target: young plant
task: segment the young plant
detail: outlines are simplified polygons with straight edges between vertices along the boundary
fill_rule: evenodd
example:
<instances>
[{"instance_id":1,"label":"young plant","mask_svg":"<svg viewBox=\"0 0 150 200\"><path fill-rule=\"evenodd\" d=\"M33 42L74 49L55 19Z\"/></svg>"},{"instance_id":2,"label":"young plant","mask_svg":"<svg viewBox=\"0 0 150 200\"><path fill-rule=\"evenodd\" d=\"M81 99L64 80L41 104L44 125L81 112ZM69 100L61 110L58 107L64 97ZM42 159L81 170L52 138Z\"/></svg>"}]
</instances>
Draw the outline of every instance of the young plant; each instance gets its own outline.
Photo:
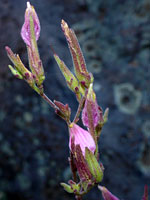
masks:
<instances>
[{"instance_id":1,"label":"young plant","mask_svg":"<svg viewBox=\"0 0 150 200\"><path fill-rule=\"evenodd\" d=\"M96 186L102 181L104 174L104 168L99 159L99 154L98 141L103 125L107 122L108 114L108 107L103 114L102 108L98 105L95 93L93 89L94 76L87 70L86 65L80 46L73 30L69 28L66 22L62 19L61 26L65 36L71 53L74 65L74 75L54 51L54 57L66 81L68 87L75 95L78 102L78 108L73 121L70 120L71 113L71 109L68 104L65 105L58 101L49 99L44 92L43 84L45 77L43 66L39 54L37 42L40 36L40 23L34 7L27 1L27 8L25 14L25 20L21 30L21 36L27 47L28 57L29 69L23 64L18 54L14 54L10 48L6 47L7 54L14 66L8 65L11 71L15 77L25 80L33 90L35 90L42 98L46 100L49 104L62 119L65 120L68 126L70 155L69 162L72 173L72 180L68 180L68 184L62 182L61 184L66 191L70 193L74 193L76 199L81 200L83 195ZM116 197L103 186L98 186L98 187L102 193L104 200L120 200ZM77 125L81 112L83 113L81 117L83 124L87 129L84 129ZM143 200L148 200L148 191L146 186Z\"/></svg>"}]
</instances>

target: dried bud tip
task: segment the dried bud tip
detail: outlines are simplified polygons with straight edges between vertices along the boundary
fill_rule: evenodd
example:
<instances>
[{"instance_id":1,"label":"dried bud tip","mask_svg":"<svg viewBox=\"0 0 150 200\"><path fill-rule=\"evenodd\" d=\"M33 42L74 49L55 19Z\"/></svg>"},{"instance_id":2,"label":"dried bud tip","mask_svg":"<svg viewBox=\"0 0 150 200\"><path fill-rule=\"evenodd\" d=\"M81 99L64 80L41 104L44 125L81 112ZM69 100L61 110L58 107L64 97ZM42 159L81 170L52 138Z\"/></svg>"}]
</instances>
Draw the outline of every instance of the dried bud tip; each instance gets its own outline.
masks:
<instances>
[{"instance_id":1,"label":"dried bud tip","mask_svg":"<svg viewBox=\"0 0 150 200\"><path fill-rule=\"evenodd\" d=\"M30 2L27 2L27 9L31 9L31 5Z\"/></svg>"},{"instance_id":2,"label":"dried bud tip","mask_svg":"<svg viewBox=\"0 0 150 200\"><path fill-rule=\"evenodd\" d=\"M69 28L68 27L68 26L66 22L62 19L61 21L61 25L63 29Z\"/></svg>"}]
</instances>

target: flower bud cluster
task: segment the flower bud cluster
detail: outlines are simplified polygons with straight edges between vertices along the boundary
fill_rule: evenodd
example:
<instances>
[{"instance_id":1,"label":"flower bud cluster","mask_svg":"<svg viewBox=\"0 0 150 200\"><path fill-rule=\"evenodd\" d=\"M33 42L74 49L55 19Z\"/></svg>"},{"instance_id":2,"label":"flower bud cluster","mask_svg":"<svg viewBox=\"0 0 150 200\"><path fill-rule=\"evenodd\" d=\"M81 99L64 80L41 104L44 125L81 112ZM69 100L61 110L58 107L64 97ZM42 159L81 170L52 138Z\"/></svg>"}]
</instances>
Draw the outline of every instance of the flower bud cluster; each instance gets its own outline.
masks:
<instances>
[{"instance_id":1,"label":"flower bud cluster","mask_svg":"<svg viewBox=\"0 0 150 200\"><path fill-rule=\"evenodd\" d=\"M73 175L73 184L69 182L69 184L61 183L65 190L76 195L81 196L86 193L95 185L102 181L103 177L103 173L104 169L102 163L99 163L98 152L98 139L100 135L102 128L104 124L107 120L108 114L108 109L103 113L101 108L97 102L96 95L93 89L93 83L94 79L92 74L88 72L83 55L81 50L77 39L73 30L69 28L66 22L62 20L61 26L67 41L73 59L75 75L70 71L62 60L54 52L54 57L61 71L65 78L66 82L68 86L75 94L79 103L79 106L75 118L72 123L68 119L69 123L68 122L69 134L70 164ZM82 113L82 121L86 129L81 128L77 123L79 119L81 111ZM80 181L76 184L76 171Z\"/></svg>"},{"instance_id":2,"label":"flower bud cluster","mask_svg":"<svg viewBox=\"0 0 150 200\"><path fill-rule=\"evenodd\" d=\"M10 59L14 65L14 67L13 68L10 64L9 67L11 71L16 77L20 79L24 79L36 92L40 94L43 93L43 85L42 85L45 78L44 71L40 58L37 45L37 40L39 39L40 33L40 23L37 15L33 6L32 7L28 1L27 3L27 8L25 14L25 20L21 30L21 36L27 47L29 64L29 67L31 71L29 71L27 67L25 67L20 58L19 55L14 54L10 48L6 47L7 54Z\"/></svg>"}]
</instances>

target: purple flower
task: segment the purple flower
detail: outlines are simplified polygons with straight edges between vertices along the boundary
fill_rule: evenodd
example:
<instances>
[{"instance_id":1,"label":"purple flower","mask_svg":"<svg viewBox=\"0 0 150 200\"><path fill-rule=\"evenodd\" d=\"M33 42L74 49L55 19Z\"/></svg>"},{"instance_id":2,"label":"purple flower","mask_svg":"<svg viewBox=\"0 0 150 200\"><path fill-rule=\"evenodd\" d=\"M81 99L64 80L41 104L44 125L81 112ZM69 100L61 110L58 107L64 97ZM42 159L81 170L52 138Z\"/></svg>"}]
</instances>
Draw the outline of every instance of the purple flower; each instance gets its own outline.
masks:
<instances>
[{"instance_id":1,"label":"purple flower","mask_svg":"<svg viewBox=\"0 0 150 200\"><path fill-rule=\"evenodd\" d=\"M111 192L107 190L108 189L102 186L98 186L99 189L101 190L103 198L105 199L103 200L120 200L115 196L111 193Z\"/></svg>"},{"instance_id":2,"label":"purple flower","mask_svg":"<svg viewBox=\"0 0 150 200\"><path fill-rule=\"evenodd\" d=\"M32 25L31 20L33 20L34 30L35 39L38 40L40 35L40 23L37 15L33 6L32 7L28 1L27 4L27 8L25 14L25 20L21 30L21 36L25 43L29 46L31 46L32 30L31 32L32 27L31 27Z\"/></svg>"},{"instance_id":3,"label":"purple flower","mask_svg":"<svg viewBox=\"0 0 150 200\"><path fill-rule=\"evenodd\" d=\"M84 126L88 127L88 129L90 125L89 124L89 118L91 119L94 126L94 129L98 124L99 122L103 121L103 117L102 113L103 115L101 108L98 106L95 93L94 92L92 87L94 86L91 84L90 83L90 87L89 87L87 96L84 107L82 113L82 119Z\"/></svg>"},{"instance_id":4,"label":"purple flower","mask_svg":"<svg viewBox=\"0 0 150 200\"><path fill-rule=\"evenodd\" d=\"M71 123L73 124L70 124L69 129L70 134L69 145L70 150L72 150L71 146L72 142L73 139L74 141L75 146L78 145L80 145L80 147L84 156L85 156L85 148L87 147L90 151L94 153L96 148L96 146L94 140L89 132L85 130L76 124L75 123Z\"/></svg>"}]
</instances>

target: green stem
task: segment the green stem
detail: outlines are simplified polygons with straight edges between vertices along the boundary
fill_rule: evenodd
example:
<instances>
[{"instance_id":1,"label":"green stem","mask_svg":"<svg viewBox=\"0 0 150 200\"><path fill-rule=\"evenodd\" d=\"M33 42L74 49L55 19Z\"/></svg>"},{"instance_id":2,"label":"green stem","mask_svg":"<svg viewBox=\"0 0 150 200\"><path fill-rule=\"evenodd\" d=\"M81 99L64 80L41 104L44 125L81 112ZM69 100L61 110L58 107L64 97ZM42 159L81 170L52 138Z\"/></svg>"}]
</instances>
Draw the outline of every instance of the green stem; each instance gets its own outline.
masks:
<instances>
[{"instance_id":1,"label":"green stem","mask_svg":"<svg viewBox=\"0 0 150 200\"><path fill-rule=\"evenodd\" d=\"M52 101L48 98L46 94L42 93L44 94L40 94L43 99L53 108L56 110L59 110L61 112L59 108L52 102L54 101Z\"/></svg>"},{"instance_id":2,"label":"green stem","mask_svg":"<svg viewBox=\"0 0 150 200\"><path fill-rule=\"evenodd\" d=\"M59 111L59 114L58 114L60 117L65 120L68 125L71 123L70 120L65 119L62 117L61 117L62 116L60 115L65 116L65 112L64 114L63 111L60 110L58 106L56 106L56 105L52 100L51 102L51 98L50 100L45 93L41 93L40 96L53 108L54 108L55 111Z\"/></svg>"}]
</instances>

